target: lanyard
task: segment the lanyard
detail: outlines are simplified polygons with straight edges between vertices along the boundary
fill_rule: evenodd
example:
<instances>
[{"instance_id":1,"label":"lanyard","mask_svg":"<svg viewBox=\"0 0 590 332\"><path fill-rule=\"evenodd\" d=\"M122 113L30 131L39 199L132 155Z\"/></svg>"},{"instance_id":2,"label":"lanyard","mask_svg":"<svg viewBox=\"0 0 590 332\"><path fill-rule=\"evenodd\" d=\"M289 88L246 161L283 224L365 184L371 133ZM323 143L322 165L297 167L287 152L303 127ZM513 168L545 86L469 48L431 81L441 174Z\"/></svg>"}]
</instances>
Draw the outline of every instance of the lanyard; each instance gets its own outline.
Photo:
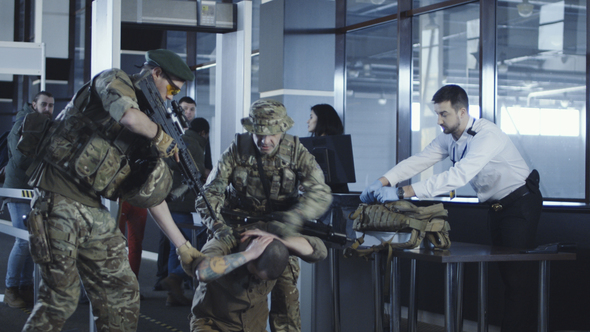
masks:
<instances>
[{"instance_id":1,"label":"lanyard","mask_svg":"<svg viewBox=\"0 0 590 332\"><path fill-rule=\"evenodd\" d=\"M455 148L456 146L457 145L453 146L453 156L451 159L452 163L453 161L453 166L464 157L465 154L467 149L467 142L459 160L456 160ZM467 133L473 136L477 135L476 134L472 129L475 122L475 118L471 126L467 131Z\"/></svg>"},{"instance_id":2,"label":"lanyard","mask_svg":"<svg viewBox=\"0 0 590 332\"><path fill-rule=\"evenodd\" d=\"M451 160L453 163L453 167L456 163L456 162L460 161L464 156L466 152L467 147L467 143L461 155L460 159L456 160L455 157L455 145L453 148L453 158Z\"/></svg>"},{"instance_id":3,"label":"lanyard","mask_svg":"<svg viewBox=\"0 0 590 332\"><path fill-rule=\"evenodd\" d=\"M453 147L453 155L451 159L452 163L453 161L453 166L464 157L465 154L467 149L467 142L459 160L455 160L455 149L456 145L454 146ZM474 136L477 134L472 129L475 122L475 118L471 126L467 131L468 134L472 136ZM452 199L456 196L456 190L452 189L449 194L451 200Z\"/></svg>"}]
</instances>

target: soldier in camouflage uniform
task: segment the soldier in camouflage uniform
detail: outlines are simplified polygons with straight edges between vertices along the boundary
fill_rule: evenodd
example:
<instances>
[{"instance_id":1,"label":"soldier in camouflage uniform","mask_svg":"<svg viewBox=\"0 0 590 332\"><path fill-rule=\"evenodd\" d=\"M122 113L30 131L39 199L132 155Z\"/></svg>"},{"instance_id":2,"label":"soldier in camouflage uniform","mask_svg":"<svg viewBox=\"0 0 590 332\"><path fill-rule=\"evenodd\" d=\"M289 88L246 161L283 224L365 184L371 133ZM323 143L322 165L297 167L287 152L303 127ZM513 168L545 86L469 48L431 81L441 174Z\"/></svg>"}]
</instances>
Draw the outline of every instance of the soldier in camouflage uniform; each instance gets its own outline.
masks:
<instances>
[{"instance_id":1,"label":"soldier in camouflage uniform","mask_svg":"<svg viewBox=\"0 0 590 332\"><path fill-rule=\"evenodd\" d=\"M110 199L122 198L137 206L149 208L155 220L177 247L183 263L188 264L199 254L182 235L172 219L164 198L170 190L172 178L163 158L178 156L177 144L139 109L134 83L150 74L162 99L170 99L179 92L185 81L194 79L193 73L179 56L167 50L154 50L146 53L146 62L140 74L130 76L118 69L107 70L97 75L77 93L58 117L52 135L40 143L44 149L40 150L30 183L36 191L29 220L31 247L48 250L31 250L34 260L40 264L42 280L39 291L39 299L22 331L60 331L64 323L77 307L81 279L90 301L98 331L136 331L139 313L139 285L130 267L125 248L125 240L115 221L101 201L101 195ZM136 164L137 160L150 161Z\"/></svg>"},{"instance_id":2,"label":"soldier in camouflage uniform","mask_svg":"<svg viewBox=\"0 0 590 332\"><path fill-rule=\"evenodd\" d=\"M258 100L251 105L249 117L242 119L242 124L248 133L238 134L209 177L209 181L205 187L206 196L217 214L211 217L201 197L197 201L197 209L201 214L205 223L215 238L226 242L230 248L237 244L232 230L241 224L241 220L233 218L222 210L244 213L250 216L265 216L272 213L275 220L268 222L268 231L283 237L291 236L298 233L304 221L317 219L327 210L332 200L330 189L325 183L323 173L315 159L299 141L297 137L285 133L293 124L293 120L287 115L285 107L281 103L271 100ZM299 295L296 285L299 273L299 266L297 258L291 256L289 266L278 280L271 294L270 326L272 331L301 331L301 322L298 299ZM264 169L263 176L258 170Z\"/></svg>"}]
</instances>

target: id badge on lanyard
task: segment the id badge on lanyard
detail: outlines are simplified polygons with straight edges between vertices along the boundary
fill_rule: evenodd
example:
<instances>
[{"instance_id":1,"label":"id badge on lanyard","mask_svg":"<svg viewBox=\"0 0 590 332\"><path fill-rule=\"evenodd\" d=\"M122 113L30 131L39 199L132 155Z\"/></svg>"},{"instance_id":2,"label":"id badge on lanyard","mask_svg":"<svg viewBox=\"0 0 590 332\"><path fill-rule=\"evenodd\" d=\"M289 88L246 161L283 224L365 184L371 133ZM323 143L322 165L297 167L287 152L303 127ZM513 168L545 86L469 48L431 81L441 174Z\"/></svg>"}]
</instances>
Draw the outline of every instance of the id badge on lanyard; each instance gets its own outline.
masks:
<instances>
[{"instance_id":1,"label":"id badge on lanyard","mask_svg":"<svg viewBox=\"0 0 590 332\"><path fill-rule=\"evenodd\" d=\"M453 166L464 157L465 154L467 149L467 144L466 144L461 155L460 159L457 160L455 154L456 150L454 145L453 150L451 161L453 162ZM456 190L453 189L449 194L451 200L452 199L456 196Z\"/></svg>"}]
</instances>

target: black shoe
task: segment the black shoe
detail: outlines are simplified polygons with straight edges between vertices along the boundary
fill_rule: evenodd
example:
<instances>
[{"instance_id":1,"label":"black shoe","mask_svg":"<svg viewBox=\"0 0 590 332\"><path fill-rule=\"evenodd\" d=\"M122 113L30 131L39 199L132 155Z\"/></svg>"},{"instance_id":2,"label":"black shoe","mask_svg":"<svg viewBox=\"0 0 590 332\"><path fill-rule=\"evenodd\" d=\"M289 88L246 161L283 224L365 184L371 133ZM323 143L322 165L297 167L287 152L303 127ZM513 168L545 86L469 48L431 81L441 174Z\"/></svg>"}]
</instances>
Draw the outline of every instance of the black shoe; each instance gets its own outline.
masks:
<instances>
[{"instance_id":1,"label":"black shoe","mask_svg":"<svg viewBox=\"0 0 590 332\"><path fill-rule=\"evenodd\" d=\"M157 281L155 285L153 286L152 290L155 291L163 291L164 289L160 283L160 281Z\"/></svg>"}]
</instances>

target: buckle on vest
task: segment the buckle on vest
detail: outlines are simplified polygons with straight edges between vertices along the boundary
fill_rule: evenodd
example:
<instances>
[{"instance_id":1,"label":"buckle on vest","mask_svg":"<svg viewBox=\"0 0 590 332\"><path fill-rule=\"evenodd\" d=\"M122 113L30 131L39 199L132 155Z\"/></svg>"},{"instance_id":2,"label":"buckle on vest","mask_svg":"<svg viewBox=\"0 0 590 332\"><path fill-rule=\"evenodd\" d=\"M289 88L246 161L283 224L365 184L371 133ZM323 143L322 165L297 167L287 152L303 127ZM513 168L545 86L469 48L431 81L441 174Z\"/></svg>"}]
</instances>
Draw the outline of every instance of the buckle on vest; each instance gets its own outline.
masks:
<instances>
[{"instance_id":1,"label":"buckle on vest","mask_svg":"<svg viewBox=\"0 0 590 332\"><path fill-rule=\"evenodd\" d=\"M491 209L496 212L500 212L503 208L502 204L499 202L497 202L491 205Z\"/></svg>"}]
</instances>

